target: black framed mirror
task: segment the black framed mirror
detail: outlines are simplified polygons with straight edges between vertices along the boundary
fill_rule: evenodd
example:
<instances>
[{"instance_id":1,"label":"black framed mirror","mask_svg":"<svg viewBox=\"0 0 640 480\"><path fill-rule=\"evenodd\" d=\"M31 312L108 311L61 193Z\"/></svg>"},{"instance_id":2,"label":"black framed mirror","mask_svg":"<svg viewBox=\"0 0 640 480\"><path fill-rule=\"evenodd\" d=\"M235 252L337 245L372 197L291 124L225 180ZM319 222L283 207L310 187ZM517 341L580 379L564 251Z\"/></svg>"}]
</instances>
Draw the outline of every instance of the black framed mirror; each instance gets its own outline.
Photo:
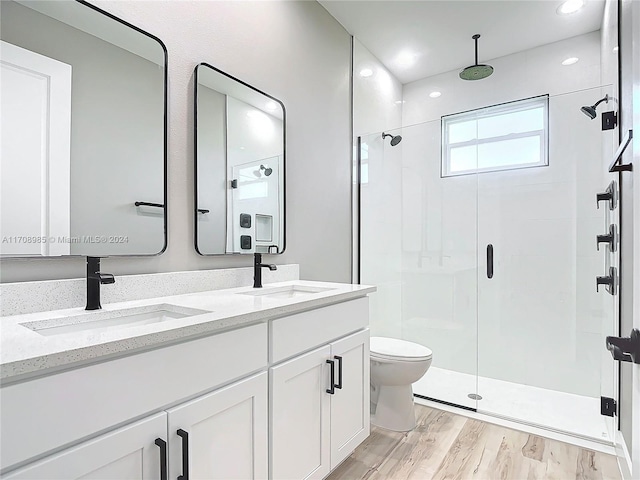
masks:
<instances>
[{"instance_id":1,"label":"black framed mirror","mask_svg":"<svg viewBox=\"0 0 640 480\"><path fill-rule=\"evenodd\" d=\"M0 202L0 257L112 256L157 255L165 251L167 224L167 49L159 38L82 0L37 1L4 0L0 4L0 59L3 79L1 101L2 136Z\"/></svg>"},{"instance_id":2,"label":"black framed mirror","mask_svg":"<svg viewBox=\"0 0 640 480\"><path fill-rule=\"evenodd\" d=\"M285 230L285 169L286 163L285 140L286 124L284 104L279 100L208 64L202 63L195 68L194 121L195 165L195 248L200 255L271 253L283 253L286 245Z\"/></svg>"}]
</instances>

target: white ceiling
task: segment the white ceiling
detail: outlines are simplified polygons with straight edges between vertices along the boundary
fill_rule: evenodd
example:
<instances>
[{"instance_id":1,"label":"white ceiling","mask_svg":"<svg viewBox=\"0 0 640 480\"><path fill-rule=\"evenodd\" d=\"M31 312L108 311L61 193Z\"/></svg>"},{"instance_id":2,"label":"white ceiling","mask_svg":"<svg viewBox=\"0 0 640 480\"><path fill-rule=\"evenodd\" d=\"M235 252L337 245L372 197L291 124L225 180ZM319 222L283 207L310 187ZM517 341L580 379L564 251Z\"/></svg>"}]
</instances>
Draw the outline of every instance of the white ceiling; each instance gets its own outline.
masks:
<instances>
[{"instance_id":1,"label":"white ceiling","mask_svg":"<svg viewBox=\"0 0 640 480\"><path fill-rule=\"evenodd\" d=\"M558 15L556 11L562 0L475 0L421 1L319 0L325 9L381 61L403 84L436 74L463 68L474 63L474 42L471 37L477 33L482 35L479 41L479 63L496 58L600 29L604 8L604 0L589 0L580 11L567 15ZM415 55L414 66L401 66L396 59L400 53L407 51Z\"/></svg>"}]
</instances>

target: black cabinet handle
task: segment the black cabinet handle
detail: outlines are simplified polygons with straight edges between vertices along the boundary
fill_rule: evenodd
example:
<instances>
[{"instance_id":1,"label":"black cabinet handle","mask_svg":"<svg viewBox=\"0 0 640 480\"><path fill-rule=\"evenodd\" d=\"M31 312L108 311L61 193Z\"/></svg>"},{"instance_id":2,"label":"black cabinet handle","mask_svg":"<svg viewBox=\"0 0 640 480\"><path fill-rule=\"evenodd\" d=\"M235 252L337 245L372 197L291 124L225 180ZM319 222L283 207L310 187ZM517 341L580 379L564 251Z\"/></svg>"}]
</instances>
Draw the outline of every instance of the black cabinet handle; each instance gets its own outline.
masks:
<instances>
[{"instance_id":1,"label":"black cabinet handle","mask_svg":"<svg viewBox=\"0 0 640 480\"><path fill-rule=\"evenodd\" d=\"M189 480L189 437L187 432L181 429L178 429L176 434L182 438L182 475L177 476L177 480Z\"/></svg>"},{"instance_id":2,"label":"black cabinet handle","mask_svg":"<svg viewBox=\"0 0 640 480\"><path fill-rule=\"evenodd\" d=\"M337 384L333 385L338 389L342 389L342 380L343 376L342 375L342 357L340 356L335 355L334 358L338 363L338 380Z\"/></svg>"},{"instance_id":3,"label":"black cabinet handle","mask_svg":"<svg viewBox=\"0 0 640 480\"><path fill-rule=\"evenodd\" d=\"M491 279L492 278L493 278L494 271L493 258L493 246L492 244L488 244L486 248L487 271L487 278Z\"/></svg>"},{"instance_id":4,"label":"black cabinet handle","mask_svg":"<svg viewBox=\"0 0 640 480\"><path fill-rule=\"evenodd\" d=\"M162 440L161 438L157 438L154 443L160 448L160 480L168 480L167 467L167 445L166 441Z\"/></svg>"},{"instance_id":5,"label":"black cabinet handle","mask_svg":"<svg viewBox=\"0 0 640 480\"><path fill-rule=\"evenodd\" d=\"M334 360L326 360L326 364L327 362L330 366L331 370L330 384L330 388L326 389L326 393L331 394L335 394L335 388L334 390L335 384L335 376L334 367L335 363Z\"/></svg>"}]
</instances>

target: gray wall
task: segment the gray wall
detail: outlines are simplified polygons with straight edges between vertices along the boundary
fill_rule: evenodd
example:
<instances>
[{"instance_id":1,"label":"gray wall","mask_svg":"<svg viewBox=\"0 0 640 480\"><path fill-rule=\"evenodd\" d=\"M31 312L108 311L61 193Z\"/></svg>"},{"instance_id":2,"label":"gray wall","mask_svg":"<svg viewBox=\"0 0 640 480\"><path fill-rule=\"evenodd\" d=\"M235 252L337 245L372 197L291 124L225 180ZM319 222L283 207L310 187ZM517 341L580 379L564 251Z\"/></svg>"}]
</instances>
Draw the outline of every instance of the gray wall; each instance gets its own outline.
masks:
<instances>
[{"instance_id":1,"label":"gray wall","mask_svg":"<svg viewBox=\"0 0 640 480\"><path fill-rule=\"evenodd\" d=\"M96 37L13 2L2 2L2 40L72 65L71 166L71 236L127 236L128 242L107 244L71 243L71 255L146 253L156 253L162 250L164 243L164 225L162 211L158 209L138 210L133 203L138 200L159 203L163 202L163 69L156 64Z\"/></svg>"},{"instance_id":2,"label":"gray wall","mask_svg":"<svg viewBox=\"0 0 640 480\"><path fill-rule=\"evenodd\" d=\"M244 257L201 258L194 250L193 185L193 70L199 62L207 62L282 100L287 110L287 252L273 261L277 263L300 263L301 278L349 282L351 253L350 170L350 36L317 2L268 1L264 2L224 2L183 1L125 2L110 0L95 0L94 4L161 38L169 51L169 86L168 249L163 255L149 258L105 259L102 270L116 274L141 273L205 269L251 265L252 258ZM35 260L4 260L1 266L2 282L78 277L84 275L84 261L80 259L41 259Z\"/></svg>"}]
</instances>

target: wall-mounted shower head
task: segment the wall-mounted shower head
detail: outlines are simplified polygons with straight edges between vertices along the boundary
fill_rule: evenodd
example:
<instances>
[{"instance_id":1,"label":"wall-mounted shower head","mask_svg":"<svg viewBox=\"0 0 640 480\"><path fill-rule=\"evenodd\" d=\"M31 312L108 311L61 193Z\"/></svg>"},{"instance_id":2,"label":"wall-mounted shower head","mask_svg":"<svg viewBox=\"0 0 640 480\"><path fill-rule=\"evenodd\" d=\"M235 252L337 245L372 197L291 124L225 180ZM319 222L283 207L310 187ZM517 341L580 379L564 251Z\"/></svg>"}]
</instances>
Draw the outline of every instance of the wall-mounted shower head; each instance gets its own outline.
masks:
<instances>
[{"instance_id":1,"label":"wall-mounted shower head","mask_svg":"<svg viewBox=\"0 0 640 480\"><path fill-rule=\"evenodd\" d=\"M390 142L391 146L395 146L399 144L401 142L402 138L400 135L396 135L396 136L383 132L382 134L382 138L391 137L391 141Z\"/></svg>"},{"instance_id":2,"label":"wall-mounted shower head","mask_svg":"<svg viewBox=\"0 0 640 480\"><path fill-rule=\"evenodd\" d=\"M480 34L476 34L472 36L475 42L475 64L471 66L466 67L459 73L459 77L464 80L478 80L483 79L491 75L494 70L492 66L487 64L478 64L478 40L481 36Z\"/></svg>"},{"instance_id":3,"label":"wall-mounted shower head","mask_svg":"<svg viewBox=\"0 0 640 480\"><path fill-rule=\"evenodd\" d=\"M270 176L272 173L272 168L265 167L264 165L260 165L260 170L263 171L265 176Z\"/></svg>"},{"instance_id":4,"label":"wall-mounted shower head","mask_svg":"<svg viewBox=\"0 0 640 480\"><path fill-rule=\"evenodd\" d=\"M608 93L605 97L596 102L594 105L590 106L585 106L581 107L581 111L591 119L595 119L597 115L596 110L597 106L601 103L603 102L608 103L609 100Z\"/></svg>"}]
</instances>

